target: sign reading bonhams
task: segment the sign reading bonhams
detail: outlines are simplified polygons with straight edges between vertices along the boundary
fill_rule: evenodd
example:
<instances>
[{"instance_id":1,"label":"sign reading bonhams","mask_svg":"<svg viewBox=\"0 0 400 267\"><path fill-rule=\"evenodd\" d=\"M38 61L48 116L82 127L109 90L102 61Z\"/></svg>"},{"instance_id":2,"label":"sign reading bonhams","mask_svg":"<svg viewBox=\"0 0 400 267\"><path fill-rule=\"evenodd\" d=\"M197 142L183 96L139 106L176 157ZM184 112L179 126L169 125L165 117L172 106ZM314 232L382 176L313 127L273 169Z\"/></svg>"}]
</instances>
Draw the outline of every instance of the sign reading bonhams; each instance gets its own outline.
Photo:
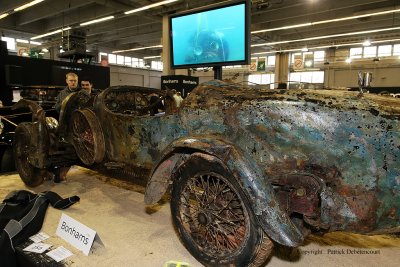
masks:
<instances>
[{"instance_id":1,"label":"sign reading bonhams","mask_svg":"<svg viewBox=\"0 0 400 267\"><path fill-rule=\"evenodd\" d=\"M162 76L161 79L161 89L163 90L170 89L175 89L176 91L181 93L182 97L186 97L188 93L190 93L199 83L199 78L197 77L181 75L170 75L168 76Z\"/></svg>"}]
</instances>

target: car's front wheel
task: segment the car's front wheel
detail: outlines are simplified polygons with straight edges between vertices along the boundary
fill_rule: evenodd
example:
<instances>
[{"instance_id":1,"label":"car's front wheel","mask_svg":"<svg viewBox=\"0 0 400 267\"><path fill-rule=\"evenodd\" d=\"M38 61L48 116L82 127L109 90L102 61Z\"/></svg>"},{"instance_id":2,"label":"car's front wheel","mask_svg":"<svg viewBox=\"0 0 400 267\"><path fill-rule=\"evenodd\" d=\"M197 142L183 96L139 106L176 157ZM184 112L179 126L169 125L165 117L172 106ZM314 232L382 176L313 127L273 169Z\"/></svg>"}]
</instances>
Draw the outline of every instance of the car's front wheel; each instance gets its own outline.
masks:
<instances>
[{"instance_id":1,"label":"car's front wheel","mask_svg":"<svg viewBox=\"0 0 400 267\"><path fill-rule=\"evenodd\" d=\"M181 239L185 246L197 260L207 266L260 266L266 261L272 250L272 242L257 223L248 199L244 194L242 189L235 178L223 164L217 161L209 160L202 157L191 157L188 161L181 165L177 171L177 177L173 184L171 204L172 217Z\"/></svg>"},{"instance_id":2,"label":"car's front wheel","mask_svg":"<svg viewBox=\"0 0 400 267\"><path fill-rule=\"evenodd\" d=\"M49 177L50 174L47 169L38 168L31 164L29 159L29 155L34 148L34 144L32 144L33 129L32 124L27 122L23 122L18 125L15 131L13 146L14 152L15 165L18 172L22 180L26 185L30 187L34 187L42 184L45 179Z\"/></svg>"}]
</instances>

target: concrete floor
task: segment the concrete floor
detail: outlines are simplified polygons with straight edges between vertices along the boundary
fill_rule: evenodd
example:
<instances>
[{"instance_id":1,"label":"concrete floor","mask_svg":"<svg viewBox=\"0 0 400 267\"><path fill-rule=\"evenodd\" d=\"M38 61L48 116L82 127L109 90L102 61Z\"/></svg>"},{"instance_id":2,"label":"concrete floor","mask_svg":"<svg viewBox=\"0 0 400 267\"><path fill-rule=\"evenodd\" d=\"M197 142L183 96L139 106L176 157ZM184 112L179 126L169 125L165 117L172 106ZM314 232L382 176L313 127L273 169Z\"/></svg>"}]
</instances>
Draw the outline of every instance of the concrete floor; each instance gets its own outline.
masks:
<instances>
[{"instance_id":1,"label":"concrete floor","mask_svg":"<svg viewBox=\"0 0 400 267\"><path fill-rule=\"evenodd\" d=\"M93 266L99 267L106 266L120 267L125 266L160 267L166 262L171 260L188 262L192 267L202 266L184 247L179 240L173 228L168 202L152 209L146 209L143 200L143 187L125 184L80 167L73 167L68 174L68 180L60 184L55 184L49 181L34 189L26 188L17 174L9 174L0 176L0 200L12 190L26 189L37 192L50 190L58 193L63 197L78 195L82 201L63 212L96 231L106 247L95 245L90 254L86 256L54 234L62 212L52 208L48 209L42 231L52 236L44 242L56 247L62 245L74 254L65 261L65 265L74 267ZM366 236L338 232L328 234L322 237L312 236L307 239L304 245L288 255L288 251L276 250L267 265L272 266L360 266L399 266L400 258L400 238L388 235Z\"/></svg>"}]
</instances>

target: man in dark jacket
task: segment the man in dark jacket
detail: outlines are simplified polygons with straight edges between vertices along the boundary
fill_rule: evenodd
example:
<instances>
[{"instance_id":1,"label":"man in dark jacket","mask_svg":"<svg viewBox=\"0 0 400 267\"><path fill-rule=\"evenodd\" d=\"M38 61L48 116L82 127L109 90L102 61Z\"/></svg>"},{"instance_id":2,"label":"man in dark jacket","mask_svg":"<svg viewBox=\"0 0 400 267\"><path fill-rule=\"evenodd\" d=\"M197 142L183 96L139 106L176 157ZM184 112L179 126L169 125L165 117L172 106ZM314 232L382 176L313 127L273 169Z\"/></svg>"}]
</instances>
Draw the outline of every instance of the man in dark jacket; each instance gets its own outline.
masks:
<instances>
[{"instance_id":1,"label":"man in dark jacket","mask_svg":"<svg viewBox=\"0 0 400 267\"><path fill-rule=\"evenodd\" d=\"M72 93L77 91L79 90L78 83L78 75L72 72L66 74L66 79L67 87L64 89L58 94L55 106L56 111L59 113L60 113L62 103L65 98Z\"/></svg>"}]
</instances>

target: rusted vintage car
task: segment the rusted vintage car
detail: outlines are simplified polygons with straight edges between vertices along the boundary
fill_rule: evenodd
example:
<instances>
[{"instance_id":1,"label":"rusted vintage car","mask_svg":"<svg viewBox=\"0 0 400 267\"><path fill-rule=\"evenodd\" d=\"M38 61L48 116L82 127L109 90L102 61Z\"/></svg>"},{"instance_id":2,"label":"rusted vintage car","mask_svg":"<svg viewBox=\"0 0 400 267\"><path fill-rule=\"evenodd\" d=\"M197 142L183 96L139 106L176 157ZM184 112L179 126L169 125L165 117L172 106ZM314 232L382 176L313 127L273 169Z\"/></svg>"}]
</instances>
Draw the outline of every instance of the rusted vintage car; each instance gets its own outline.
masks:
<instances>
[{"instance_id":1,"label":"rusted vintage car","mask_svg":"<svg viewBox=\"0 0 400 267\"><path fill-rule=\"evenodd\" d=\"M133 179L146 181L145 204L154 205L171 189L171 210L178 235L188 250L205 266L261 266L267 261L274 243L289 247L301 246L306 235L312 232L324 232L341 230L367 234L400 232L400 99L354 92L327 90L263 90L216 81L211 81L196 88L183 102L177 112L154 113L150 112L166 95L159 90L134 87L110 87L87 103L74 94L64 103L58 128L48 127L42 109L28 102L18 104L31 107L35 115L33 122L20 124L16 131L15 143L16 165L22 179L29 187L38 185L55 170L78 164L94 169L120 171L120 179ZM157 102L150 104L150 97L155 95Z\"/></svg>"}]
</instances>

